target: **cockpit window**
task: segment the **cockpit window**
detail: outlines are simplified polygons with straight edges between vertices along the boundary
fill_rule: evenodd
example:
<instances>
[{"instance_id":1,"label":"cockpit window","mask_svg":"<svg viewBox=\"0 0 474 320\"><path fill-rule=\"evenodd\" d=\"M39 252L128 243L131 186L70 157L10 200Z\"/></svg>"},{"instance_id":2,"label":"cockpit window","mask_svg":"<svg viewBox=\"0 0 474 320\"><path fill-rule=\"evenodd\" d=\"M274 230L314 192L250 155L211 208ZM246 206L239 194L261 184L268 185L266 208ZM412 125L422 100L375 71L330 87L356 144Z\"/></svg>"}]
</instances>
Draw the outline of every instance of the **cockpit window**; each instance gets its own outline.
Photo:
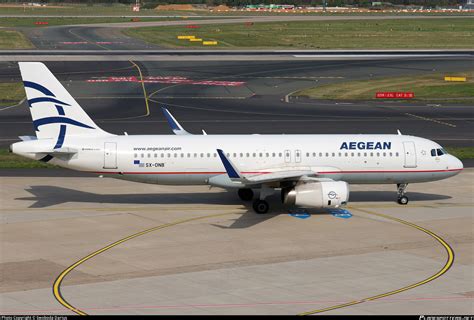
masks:
<instances>
[{"instance_id":1,"label":"cockpit window","mask_svg":"<svg viewBox=\"0 0 474 320\"><path fill-rule=\"evenodd\" d=\"M441 156L445 154L447 154L446 150L442 148L438 149L431 149L431 156L435 157L436 156Z\"/></svg>"}]
</instances>

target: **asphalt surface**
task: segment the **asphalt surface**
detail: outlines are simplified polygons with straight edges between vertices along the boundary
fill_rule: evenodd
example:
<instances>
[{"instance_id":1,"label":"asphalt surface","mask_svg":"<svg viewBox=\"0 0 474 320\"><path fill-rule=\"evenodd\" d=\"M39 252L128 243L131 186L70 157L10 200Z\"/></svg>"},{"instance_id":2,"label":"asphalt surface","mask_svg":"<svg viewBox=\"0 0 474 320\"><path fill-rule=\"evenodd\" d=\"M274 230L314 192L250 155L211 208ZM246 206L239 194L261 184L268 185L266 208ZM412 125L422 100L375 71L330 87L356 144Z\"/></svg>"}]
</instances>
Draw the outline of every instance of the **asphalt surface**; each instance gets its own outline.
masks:
<instances>
[{"instance_id":1,"label":"asphalt surface","mask_svg":"<svg viewBox=\"0 0 474 320\"><path fill-rule=\"evenodd\" d=\"M254 62L250 61L142 62L137 63L146 81L145 87L148 98L150 114L146 117L147 109L137 67L128 62L47 62L48 66L97 123L106 130L118 134L171 134L160 108L166 105L188 131L199 134L203 128L210 134L259 133L263 134L332 133L396 133L398 128L403 134L420 136L437 141L444 146L473 146L473 105L425 104L382 102L345 102L323 101L290 98L285 102L286 95L299 89L348 80L438 72L451 72L462 71L474 64L471 58L425 59L339 61L286 61ZM17 140L19 135L34 135L28 107L24 104L0 108L0 146L4 147ZM2 62L0 66L0 81L20 81L17 64ZM124 77L139 77L133 82L115 82L107 77ZM200 84L202 80L222 82ZM90 80L99 80L108 82L86 82Z\"/></svg>"}]
</instances>

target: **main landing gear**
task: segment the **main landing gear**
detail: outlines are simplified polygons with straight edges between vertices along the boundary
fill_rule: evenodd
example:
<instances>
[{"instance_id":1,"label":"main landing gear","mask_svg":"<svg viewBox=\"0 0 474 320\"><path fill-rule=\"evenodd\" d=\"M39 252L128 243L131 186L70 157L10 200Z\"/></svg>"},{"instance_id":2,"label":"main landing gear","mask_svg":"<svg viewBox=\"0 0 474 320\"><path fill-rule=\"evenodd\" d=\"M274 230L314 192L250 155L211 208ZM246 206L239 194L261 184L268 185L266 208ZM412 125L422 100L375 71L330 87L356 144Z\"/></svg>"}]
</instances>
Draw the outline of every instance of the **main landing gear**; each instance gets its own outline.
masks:
<instances>
[{"instance_id":1,"label":"main landing gear","mask_svg":"<svg viewBox=\"0 0 474 320\"><path fill-rule=\"evenodd\" d=\"M265 198L270 195L274 193L274 188L262 187L260 190L259 200L258 198L254 201L252 206L255 212L259 214L263 214L268 212L269 210L269 205L267 201L265 201ZM252 189L248 188L243 188L238 190L238 195L241 200L246 201L250 201L254 198L254 193Z\"/></svg>"},{"instance_id":2,"label":"main landing gear","mask_svg":"<svg viewBox=\"0 0 474 320\"><path fill-rule=\"evenodd\" d=\"M397 201L399 204L404 205L408 204L409 200L407 196L405 196L405 192L408 184L397 184L398 199Z\"/></svg>"},{"instance_id":3,"label":"main landing gear","mask_svg":"<svg viewBox=\"0 0 474 320\"><path fill-rule=\"evenodd\" d=\"M264 214L268 212L269 210L269 205L267 201L258 199L254 201L253 206L254 211L259 214Z\"/></svg>"},{"instance_id":4,"label":"main landing gear","mask_svg":"<svg viewBox=\"0 0 474 320\"><path fill-rule=\"evenodd\" d=\"M252 189L248 188L243 188L238 190L238 194L239 198L243 201L250 201L253 199L254 193Z\"/></svg>"}]
</instances>

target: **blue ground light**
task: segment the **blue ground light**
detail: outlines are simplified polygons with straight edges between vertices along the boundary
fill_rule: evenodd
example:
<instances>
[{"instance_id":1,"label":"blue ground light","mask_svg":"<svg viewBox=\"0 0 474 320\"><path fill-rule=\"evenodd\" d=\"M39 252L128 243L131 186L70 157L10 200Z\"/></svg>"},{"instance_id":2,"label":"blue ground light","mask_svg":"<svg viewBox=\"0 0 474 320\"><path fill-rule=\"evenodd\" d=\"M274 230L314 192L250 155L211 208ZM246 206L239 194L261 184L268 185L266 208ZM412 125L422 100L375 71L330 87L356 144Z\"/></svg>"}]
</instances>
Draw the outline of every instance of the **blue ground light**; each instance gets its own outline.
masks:
<instances>
[{"instance_id":1,"label":"blue ground light","mask_svg":"<svg viewBox=\"0 0 474 320\"><path fill-rule=\"evenodd\" d=\"M352 217L352 215L348 210L339 208L337 209L328 209L327 211L335 217L338 218L342 218L347 219Z\"/></svg>"},{"instance_id":2,"label":"blue ground light","mask_svg":"<svg viewBox=\"0 0 474 320\"><path fill-rule=\"evenodd\" d=\"M289 216L290 216L301 219L306 219L311 217L311 213L310 215L308 212L301 210L303 211L298 211L294 213L290 213Z\"/></svg>"},{"instance_id":3,"label":"blue ground light","mask_svg":"<svg viewBox=\"0 0 474 320\"><path fill-rule=\"evenodd\" d=\"M352 217L352 215L348 210L340 208L336 209L327 209L326 211L335 217L338 218L348 219ZM311 217L312 215L306 211L304 210L297 210L299 211L289 213L289 216L301 219L306 219Z\"/></svg>"}]
</instances>

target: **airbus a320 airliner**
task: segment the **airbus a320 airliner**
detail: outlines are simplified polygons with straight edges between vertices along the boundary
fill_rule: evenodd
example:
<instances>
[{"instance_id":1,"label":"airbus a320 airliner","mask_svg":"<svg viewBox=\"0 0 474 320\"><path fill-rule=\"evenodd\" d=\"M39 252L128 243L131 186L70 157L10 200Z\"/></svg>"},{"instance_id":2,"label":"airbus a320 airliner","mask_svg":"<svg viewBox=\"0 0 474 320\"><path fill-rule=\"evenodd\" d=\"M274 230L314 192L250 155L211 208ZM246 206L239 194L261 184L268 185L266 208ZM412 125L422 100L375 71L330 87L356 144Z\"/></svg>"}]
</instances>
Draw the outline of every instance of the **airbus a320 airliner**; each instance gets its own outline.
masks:
<instances>
[{"instance_id":1,"label":"airbus a320 airliner","mask_svg":"<svg viewBox=\"0 0 474 320\"><path fill-rule=\"evenodd\" d=\"M10 148L13 153L29 158L76 170L138 182L168 185L207 185L238 190L239 197L244 201L251 201L254 197L254 190L260 190L252 206L257 213L268 213L269 205L265 198L279 190L283 204L312 208L336 208L347 203L349 199L349 184L393 184L397 186L399 203L405 205L409 202L405 192L407 184L439 180L454 176L464 168L462 162L445 151L439 144L423 138L399 134L293 135L206 135L194 135L187 132L167 110L162 109L175 135L116 135L104 131L96 125L44 64L36 62L24 62L19 65L31 113L36 136L19 137L24 141L11 144Z\"/></svg>"}]
</instances>

